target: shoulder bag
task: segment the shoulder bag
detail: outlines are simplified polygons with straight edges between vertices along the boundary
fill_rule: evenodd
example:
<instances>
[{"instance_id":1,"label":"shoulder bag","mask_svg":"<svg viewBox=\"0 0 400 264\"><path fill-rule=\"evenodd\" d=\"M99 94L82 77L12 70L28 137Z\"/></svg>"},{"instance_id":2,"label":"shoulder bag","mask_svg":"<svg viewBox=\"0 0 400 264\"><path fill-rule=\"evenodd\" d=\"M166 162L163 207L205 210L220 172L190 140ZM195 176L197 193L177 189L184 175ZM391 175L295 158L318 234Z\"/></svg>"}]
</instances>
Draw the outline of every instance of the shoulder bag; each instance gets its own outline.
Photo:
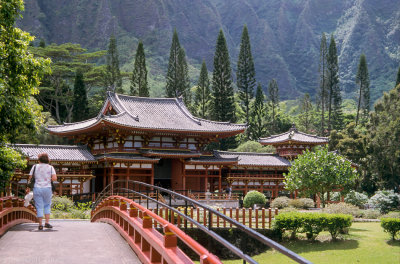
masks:
<instances>
[{"instance_id":1,"label":"shoulder bag","mask_svg":"<svg viewBox=\"0 0 400 264\"><path fill-rule=\"evenodd\" d=\"M34 165L32 176L30 181L28 182L27 187L30 187L28 188L33 189L35 184L35 173L36 165Z\"/></svg>"}]
</instances>

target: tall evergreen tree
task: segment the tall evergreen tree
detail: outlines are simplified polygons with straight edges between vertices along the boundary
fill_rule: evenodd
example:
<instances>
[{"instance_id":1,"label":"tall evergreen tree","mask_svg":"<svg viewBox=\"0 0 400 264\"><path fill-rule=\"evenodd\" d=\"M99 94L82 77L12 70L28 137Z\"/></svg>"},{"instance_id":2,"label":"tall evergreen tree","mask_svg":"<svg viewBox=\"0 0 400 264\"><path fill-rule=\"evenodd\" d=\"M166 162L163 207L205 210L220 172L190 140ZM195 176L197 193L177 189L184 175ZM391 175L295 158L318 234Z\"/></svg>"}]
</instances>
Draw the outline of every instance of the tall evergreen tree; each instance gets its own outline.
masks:
<instances>
[{"instance_id":1,"label":"tall evergreen tree","mask_svg":"<svg viewBox=\"0 0 400 264\"><path fill-rule=\"evenodd\" d=\"M369 113L370 108L370 104L369 81L369 76L366 58L365 54L361 54L356 77L356 83L359 87L359 94L356 119L356 124L357 126L360 119L361 119L359 115L361 109L363 117L361 118L367 118Z\"/></svg>"},{"instance_id":2,"label":"tall evergreen tree","mask_svg":"<svg viewBox=\"0 0 400 264\"><path fill-rule=\"evenodd\" d=\"M142 41L139 41L138 46L136 52L135 60L134 64L134 68L132 76L130 89L131 95L138 95L142 97L149 97L149 91L147 77L147 73L145 56L144 49Z\"/></svg>"},{"instance_id":3,"label":"tall evergreen tree","mask_svg":"<svg viewBox=\"0 0 400 264\"><path fill-rule=\"evenodd\" d=\"M208 118L211 96L210 84L208 74L208 72L205 61L203 60L198 83L195 96L195 105L197 114L202 118Z\"/></svg>"},{"instance_id":4,"label":"tall evergreen tree","mask_svg":"<svg viewBox=\"0 0 400 264\"><path fill-rule=\"evenodd\" d=\"M85 120L87 118L88 110L88 104L87 93L82 73L79 69L76 73L74 85L73 102L73 109L72 113L74 122Z\"/></svg>"},{"instance_id":5,"label":"tall evergreen tree","mask_svg":"<svg viewBox=\"0 0 400 264\"><path fill-rule=\"evenodd\" d=\"M398 74L397 72L397 77L395 87L400 84L400 67L399 65Z\"/></svg>"},{"instance_id":6,"label":"tall evergreen tree","mask_svg":"<svg viewBox=\"0 0 400 264\"><path fill-rule=\"evenodd\" d=\"M311 101L310 94L306 93L303 98L301 102L300 108L299 123L299 127L306 132L310 132L313 126L314 115L312 102Z\"/></svg>"},{"instance_id":7,"label":"tall evergreen tree","mask_svg":"<svg viewBox=\"0 0 400 264\"><path fill-rule=\"evenodd\" d=\"M320 134L324 136L326 127L325 121L325 111L327 107L328 90L327 73L327 56L328 58L327 42L326 38L325 33L323 33L321 39L320 49L319 66L319 84L318 99L318 103L321 113Z\"/></svg>"},{"instance_id":8,"label":"tall evergreen tree","mask_svg":"<svg viewBox=\"0 0 400 264\"><path fill-rule=\"evenodd\" d=\"M251 110L249 133L251 141L252 140L257 140L261 137L265 136L266 132L266 116L267 112L266 109L266 105L264 104L265 98L264 92L263 92L261 84L259 83L257 87L255 100L254 101L253 106Z\"/></svg>"},{"instance_id":9,"label":"tall evergreen tree","mask_svg":"<svg viewBox=\"0 0 400 264\"><path fill-rule=\"evenodd\" d=\"M212 108L212 112L211 116L214 120L221 121L236 122L235 110L234 95L231 76L231 70L229 54L225 38L222 30L220 30L217 40L214 58L214 68L212 82L213 95ZM233 137L221 140L220 148L224 150L235 146L236 143Z\"/></svg>"},{"instance_id":10,"label":"tall evergreen tree","mask_svg":"<svg viewBox=\"0 0 400 264\"><path fill-rule=\"evenodd\" d=\"M333 129L339 130L343 127L343 123L342 100L340 90L338 71L339 71L338 63L337 50L335 41L333 35L331 35L330 43L328 51L327 60L327 74L328 96L328 134Z\"/></svg>"},{"instance_id":11,"label":"tall evergreen tree","mask_svg":"<svg viewBox=\"0 0 400 264\"><path fill-rule=\"evenodd\" d=\"M237 67L237 85L239 92L239 97L241 101L241 106L246 116L246 122L249 123L250 107L250 102L253 97L255 84L256 83L255 76L255 69L251 49L250 41L247 26L245 25L243 29L241 40L240 49Z\"/></svg>"},{"instance_id":12,"label":"tall evergreen tree","mask_svg":"<svg viewBox=\"0 0 400 264\"><path fill-rule=\"evenodd\" d=\"M269 94L268 98L268 102L271 113L272 131L272 133L276 133L278 131L277 118L278 113L279 109L279 90L278 85L275 79L272 79L269 83L268 90Z\"/></svg>"},{"instance_id":13,"label":"tall evergreen tree","mask_svg":"<svg viewBox=\"0 0 400 264\"><path fill-rule=\"evenodd\" d=\"M185 50L181 47L178 53L178 62L176 71L177 73L177 83L176 92L177 96L182 96L186 105L190 108L191 102L191 98L190 83L188 69L188 63L187 65Z\"/></svg>"},{"instance_id":14,"label":"tall evergreen tree","mask_svg":"<svg viewBox=\"0 0 400 264\"><path fill-rule=\"evenodd\" d=\"M176 29L174 29L170 51L170 54L168 68L166 78L166 96L171 98L179 96L178 93L177 89L178 85L178 65L179 61L178 58L179 52L181 48L179 41L178 35Z\"/></svg>"},{"instance_id":15,"label":"tall evergreen tree","mask_svg":"<svg viewBox=\"0 0 400 264\"><path fill-rule=\"evenodd\" d=\"M113 89L118 93L122 93L123 92L122 85L122 77L120 72L119 63L119 57L117 47L117 43L116 39L114 35L113 34L110 38L107 57L106 58L107 65L106 70L106 75L107 85Z\"/></svg>"}]
</instances>

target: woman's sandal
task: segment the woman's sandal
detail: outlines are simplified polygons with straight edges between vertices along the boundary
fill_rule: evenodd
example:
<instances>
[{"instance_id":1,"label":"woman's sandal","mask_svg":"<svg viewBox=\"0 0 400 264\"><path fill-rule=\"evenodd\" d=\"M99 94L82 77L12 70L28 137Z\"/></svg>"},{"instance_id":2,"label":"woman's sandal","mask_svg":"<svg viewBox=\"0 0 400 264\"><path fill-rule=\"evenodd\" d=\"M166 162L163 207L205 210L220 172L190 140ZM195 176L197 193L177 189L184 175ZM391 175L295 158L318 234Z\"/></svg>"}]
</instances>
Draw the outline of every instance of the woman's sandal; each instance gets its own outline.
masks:
<instances>
[{"instance_id":1,"label":"woman's sandal","mask_svg":"<svg viewBox=\"0 0 400 264\"><path fill-rule=\"evenodd\" d=\"M43 230L43 226L41 225L39 225L38 230Z\"/></svg>"},{"instance_id":2,"label":"woman's sandal","mask_svg":"<svg viewBox=\"0 0 400 264\"><path fill-rule=\"evenodd\" d=\"M45 223L44 227L47 228L53 228L53 226L48 223Z\"/></svg>"}]
</instances>

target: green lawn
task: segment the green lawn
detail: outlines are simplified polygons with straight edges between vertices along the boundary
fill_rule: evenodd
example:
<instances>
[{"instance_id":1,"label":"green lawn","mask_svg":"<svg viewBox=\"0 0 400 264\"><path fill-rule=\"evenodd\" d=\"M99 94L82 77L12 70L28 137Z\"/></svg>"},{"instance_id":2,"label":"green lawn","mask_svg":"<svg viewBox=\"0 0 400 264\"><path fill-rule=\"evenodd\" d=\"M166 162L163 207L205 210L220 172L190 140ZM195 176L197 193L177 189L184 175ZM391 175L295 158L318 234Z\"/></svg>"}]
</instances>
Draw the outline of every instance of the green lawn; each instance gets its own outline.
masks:
<instances>
[{"instance_id":1,"label":"green lawn","mask_svg":"<svg viewBox=\"0 0 400 264\"><path fill-rule=\"evenodd\" d=\"M314 263L333 263L337 264L352 263L369 263L378 264L388 263L392 264L400 263L400 241L390 241L390 235L384 232L379 223L353 223L348 235L343 236L340 240L333 242L329 241L330 237L327 233L321 233L315 242L302 241L285 242L283 245ZM295 263L295 262L274 250L269 250L253 258L260 263ZM235 264L243 263L242 260L237 260L233 261L223 261L224 263Z\"/></svg>"}]
</instances>

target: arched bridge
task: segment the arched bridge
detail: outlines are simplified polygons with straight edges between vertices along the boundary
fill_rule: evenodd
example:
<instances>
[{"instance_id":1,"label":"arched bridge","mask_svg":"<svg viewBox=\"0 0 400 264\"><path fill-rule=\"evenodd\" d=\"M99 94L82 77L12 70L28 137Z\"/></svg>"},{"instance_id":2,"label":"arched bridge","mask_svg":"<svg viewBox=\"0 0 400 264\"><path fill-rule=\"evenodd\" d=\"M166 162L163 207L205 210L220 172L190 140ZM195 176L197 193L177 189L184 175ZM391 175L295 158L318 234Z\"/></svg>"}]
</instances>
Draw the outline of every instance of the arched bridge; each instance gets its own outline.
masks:
<instances>
[{"instance_id":1,"label":"arched bridge","mask_svg":"<svg viewBox=\"0 0 400 264\"><path fill-rule=\"evenodd\" d=\"M202 232L237 257L243 259L243 263L258 263L242 249L230 243L213 228L214 218L219 224L220 218L231 227L239 230L253 239L280 252L299 263L311 263L305 259L265 236L212 208L178 193L159 187L136 181L121 181L117 180L106 187L98 196L93 205L91 216L91 223L80 221L75 222L61 221L54 221L55 231L61 232L69 229L61 236L57 233L46 232L49 251L43 250L43 243L37 250L26 256L22 255L22 260L35 257L31 254L37 254L37 258L44 258L43 254L48 257L39 262L64 263L64 259L78 264L77 260L87 263L100 263L105 262L114 263L193 263L197 261L204 264L213 263L222 263L218 256L211 253L206 246L201 244L190 236L187 231L189 227L194 227L198 232ZM7 256L3 260L8 259L8 263L24 263L23 261L17 262L18 258L12 252L24 252L20 247L35 248L35 239L43 239L44 235L39 232L17 232L21 231L33 231L38 225L24 224L12 228L12 226L23 223L31 223L36 221L34 209L23 207L22 201L8 198L3 198L0 207L6 201L7 205L0 208L0 235L10 229L8 233L0 239L0 256ZM114 232L114 241L107 244L110 237L106 233ZM53 250L60 243L61 250ZM31 241L27 242L28 235L32 237ZM121 236L115 236L116 229ZM110 230L110 225L114 226L115 230ZM124 251L118 254L114 257L118 250ZM121 243L122 237L127 243ZM12 239L20 240L19 244ZM108 225L92 223L107 223ZM97 227L101 230L91 230ZM127 250L128 245L133 250ZM137 256L131 256L133 251ZM63 242L64 237L69 240ZM53 255L47 252L56 252ZM81 253L77 255L74 250ZM86 255L87 259L83 260Z\"/></svg>"}]
</instances>

